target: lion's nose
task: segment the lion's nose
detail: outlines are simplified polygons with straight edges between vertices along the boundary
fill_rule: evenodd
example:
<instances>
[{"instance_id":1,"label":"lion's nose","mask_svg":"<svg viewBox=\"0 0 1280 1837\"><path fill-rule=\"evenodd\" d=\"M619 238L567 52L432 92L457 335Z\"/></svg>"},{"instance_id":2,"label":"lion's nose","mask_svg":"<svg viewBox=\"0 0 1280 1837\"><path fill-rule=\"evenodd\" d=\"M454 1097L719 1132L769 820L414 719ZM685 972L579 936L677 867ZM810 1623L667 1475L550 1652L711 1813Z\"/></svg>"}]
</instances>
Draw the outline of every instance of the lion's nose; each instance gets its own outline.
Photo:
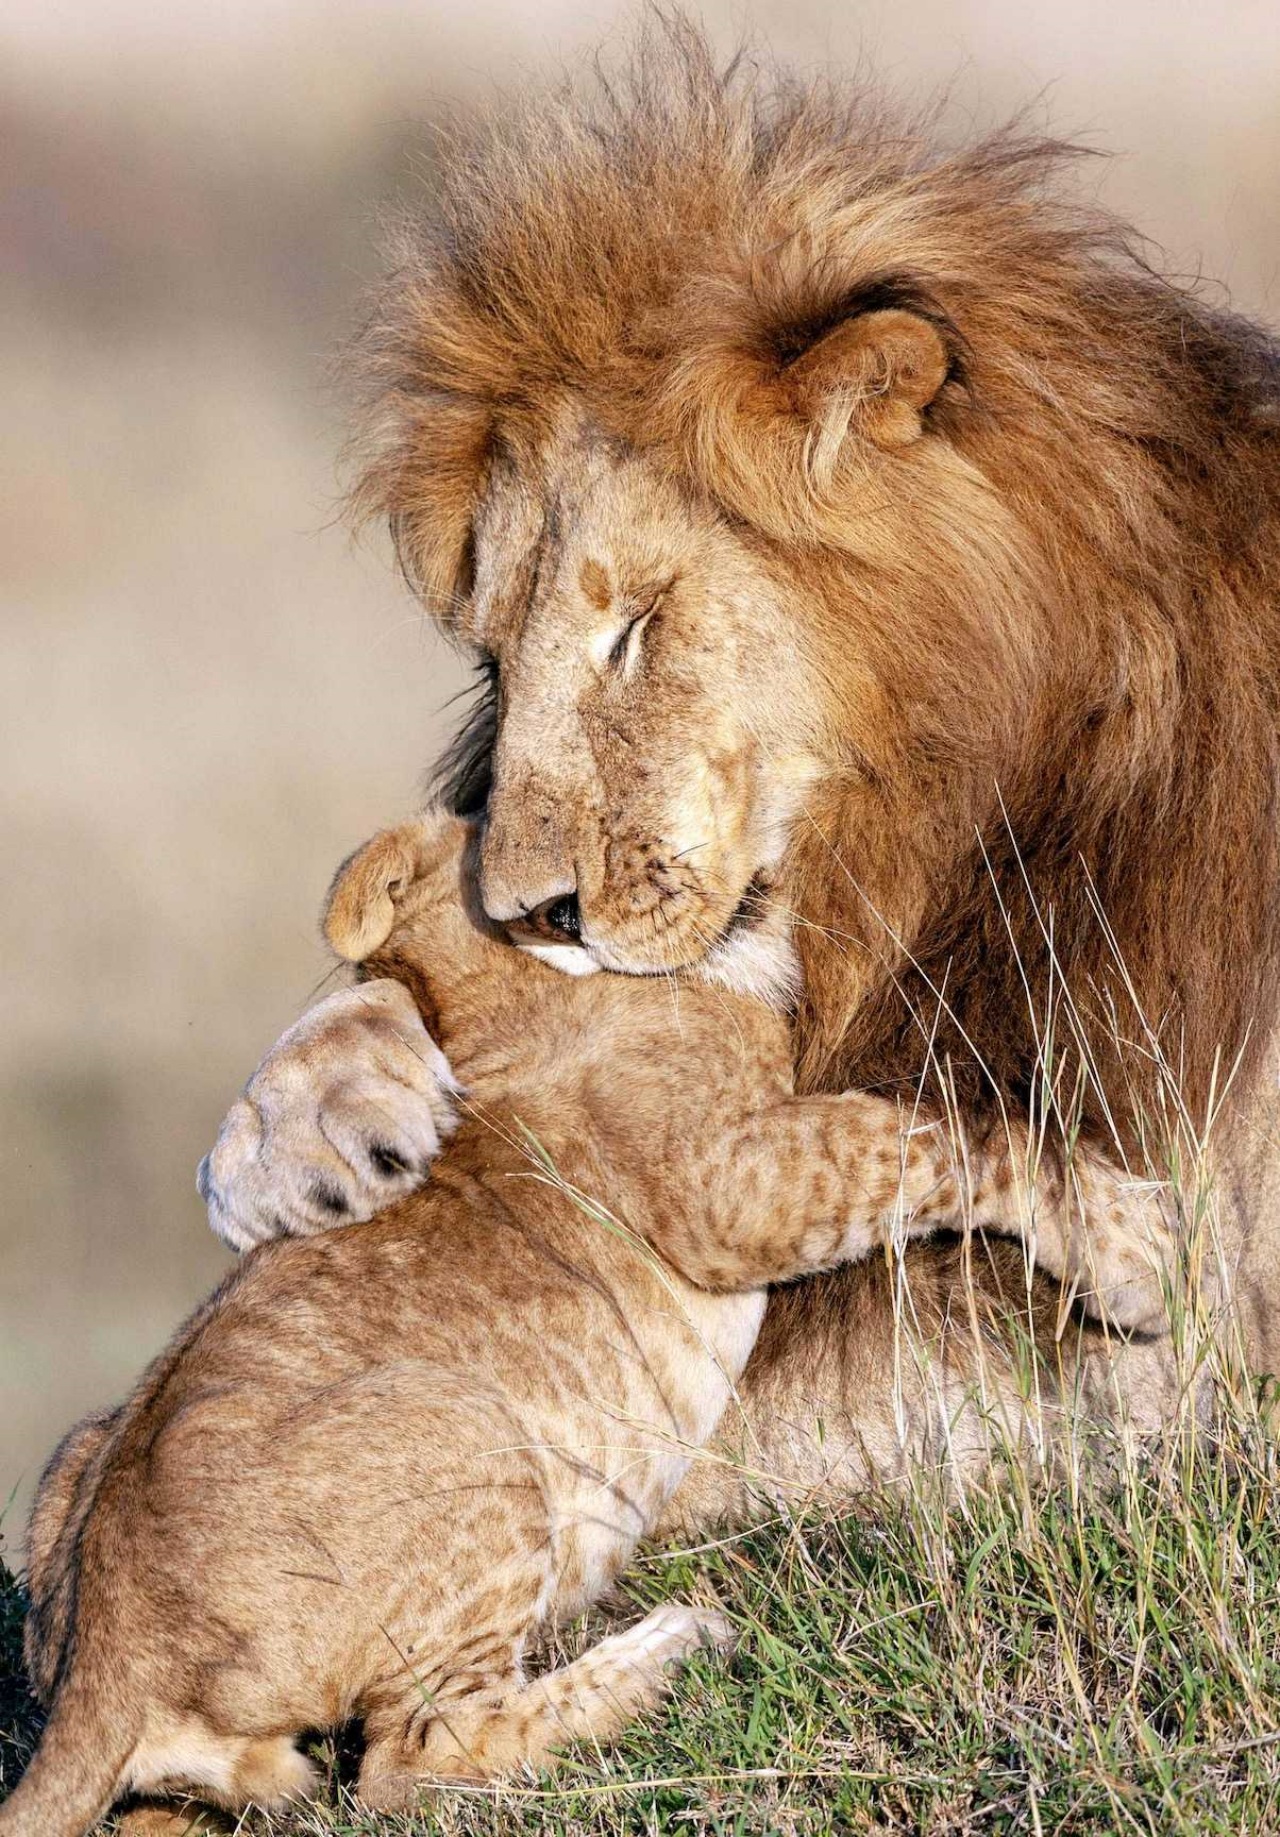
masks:
<instances>
[{"instance_id":1,"label":"lion's nose","mask_svg":"<svg viewBox=\"0 0 1280 1837\"><path fill-rule=\"evenodd\" d=\"M540 935L577 941L581 938L581 917L578 897L575 891L546 900L525 914L522 924Z\"/></svg>"}]
</instances>

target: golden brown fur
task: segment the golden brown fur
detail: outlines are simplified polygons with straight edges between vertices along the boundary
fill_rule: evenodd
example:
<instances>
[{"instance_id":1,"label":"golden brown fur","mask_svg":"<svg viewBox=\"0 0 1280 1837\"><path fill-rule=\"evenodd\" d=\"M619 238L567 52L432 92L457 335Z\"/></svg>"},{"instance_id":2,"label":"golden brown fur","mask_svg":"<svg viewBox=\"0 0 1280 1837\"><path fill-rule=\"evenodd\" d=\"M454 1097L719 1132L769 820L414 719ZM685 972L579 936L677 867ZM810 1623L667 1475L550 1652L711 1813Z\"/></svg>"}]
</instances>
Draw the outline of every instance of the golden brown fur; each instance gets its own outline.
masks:
<instances>
[{"instance_id":1,"label":"golden brown fur","mask_svg":"<svg viewBox=\"0 0 1280 1837\"><path fill-rule=\"evenodd\" d=\"M469 1113L423 1191L368 1224L259 1248L188 1323L121 1409L85 1422L62 1445L44 1478L31 1525L28 1666L51 1717L40 1751L0 1820L5 1837L78 1837L121 1791L189 1791L233 1810L309 1791L313 1772L293 1744L300 1731L361 1715L367 1736L360 1795L382 1808L411 1802L420 1780L508 1771L578 1737L606 1738L660 1691L663 1666L725 1630L714 1616L668 1607L550 1676L525 1685L520 1658L532 1634L592 1602L654 1524L729 1400L765 1312L757 1264L802 1274L973 1211L998 1229L1021 1232L1030 1144L1015 1131L1002 1152L960 1158L947 1131L899 1128L888 1099L795 1097L785 1016L773 1006L694 977L676 987L624 977L564 978L517 952L478 911L470 887L471 830L438 814L376 838L344 867L331 894L326 931L339 952L408 985L467 1085ZM1041 1258L1074 1279L1083 1275L1082 1200L1112 1311L1159 1305L1137 1241L1123 1237L1135 1209L1108 1167L1087 1153L1038 1213ZM791 948L777 912L760 927L781 959Z\"/></svg>"},{"instance_id":2,"label":"golden brown fur","mask_svg":"<svg viewBox=\"0 0 1280 1837\"><path fill-rule=\"evenodd\" d=\"M471 809L489 798L486 899L508 914L574 887L601 962L635 971L690 961L724 933L743 898L771 890L797 911L806 985L794 1044L801 1088L954 1091L970 1118L1043 1106L1043 1042L1052 1016L1060 1089L1077 1093L1086 1132L1161 1156L1180 1101L1195 1133L1229 1084L1217 1138L1239 1160L1239 1119L1257 1103L1280 985L1276 798L1280 693L1280 362L1266 334L1160 279L1116 221L1070 203L1063 176L1074 150L1012 130L951 150L867 92L763 78L744 62L722 75L696 30L675 20L650 29L627 68L450 141L432 214L405 230L401 261L364 341L374 409L357 508L389 518L407 576L446 625L490 654L490 691L452 765L454 794ZM770 1336L803 1388L800 1314L867 1310L868 1271L783 1296ZM622 684L607 700L586 660L611 578ZM1267 1364L1275 1277L1269 1250L1246 1270L1254 1357ZM652 661L625 632L654 599ZM781 827L787 840L760 880L750 851Z\"/></svg>"}]
</instances>

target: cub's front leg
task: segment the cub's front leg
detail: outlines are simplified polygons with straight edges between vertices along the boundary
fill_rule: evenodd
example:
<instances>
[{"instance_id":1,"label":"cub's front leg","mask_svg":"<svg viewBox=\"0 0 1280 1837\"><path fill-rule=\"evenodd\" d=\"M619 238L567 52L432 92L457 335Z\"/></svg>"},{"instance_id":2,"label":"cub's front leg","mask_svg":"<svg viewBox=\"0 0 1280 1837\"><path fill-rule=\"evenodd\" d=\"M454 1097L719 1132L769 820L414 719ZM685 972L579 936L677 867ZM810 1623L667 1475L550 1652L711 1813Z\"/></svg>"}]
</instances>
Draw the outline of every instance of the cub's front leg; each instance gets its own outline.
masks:
<instances>
[{"instance_id":1,"label":"cub's front leg","mask_svg":"<svg viewBox=\"0 0 1280 1837\"><path fill-rule=\"evenodd\" d=\"M1175 1243L1158 1187L1134 1180L1097 1150L1080 1144L1063 1172L1034 1155L1025 1126L1011 1121L980 1148L964 1144L949 1124L913 1119L890 1100L855 1093L785 1100L744 1117L714 1138L694 1147L672 1143L669 1168L687 1190L684 1204L658 1209L652 1241L687 1278L710 1289L733 1290L776 1284L856 1260L896 1236L921 1238L941 1229L981 1228L1025 1240L1037 1265L1067 1284L1088 1313L1127 1330L1160 1328L1166 1323L1165 1288Z\"/></svg>"},{"instance_id":2,"label":"cub's front leg","mask_svg":"<svg viewBox=\"0 0 1280 1837\"><path fill-rule=\"evenodd\" d=\"M310 1010L271 1049L222 1124L215 1146L201 1163L196 1181L215 1233L237 1252L279 1235L306 1235L367 1219L420 1184L456 1121L454 1103L458 1090L444 1055L432 1040L406 987L392 979L375 979L333 994Z\"/></svg>"}]
</instances>

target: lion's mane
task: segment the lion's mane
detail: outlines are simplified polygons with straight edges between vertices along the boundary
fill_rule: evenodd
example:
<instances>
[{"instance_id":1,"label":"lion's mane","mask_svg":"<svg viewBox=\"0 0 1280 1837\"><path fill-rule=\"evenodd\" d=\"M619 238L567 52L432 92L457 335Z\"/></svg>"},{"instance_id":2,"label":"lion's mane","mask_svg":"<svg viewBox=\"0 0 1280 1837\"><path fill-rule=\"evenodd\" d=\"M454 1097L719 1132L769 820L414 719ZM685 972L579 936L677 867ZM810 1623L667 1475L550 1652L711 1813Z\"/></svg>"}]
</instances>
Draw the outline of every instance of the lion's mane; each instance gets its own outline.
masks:
<instances>
[{"instance_id":1,"label":"lion's mane","mask_svg":"<svg viewBox=\"0 0 1280 1837\"><path fill-rule=\"evenodd\" d=\"M604 425L648 451L772 551L807 589L814 632L846 634L849 786L883 801L887 834L908 852L928 837L928 889L909 936L885 944L883 915L868 910L840 777L818 797L792 848L789 891L804 914L808 1002L799 1024L798 1059L811 1086L873 1085L917 1077L928 1047L971 1104L993 1089L1027 1103L1046 1070L1045 1024L1057 1005L1097 1075L1085 1099L1091 1121L1134 1117L1171 1072L1197 1115L1231 1070L1246 1089L1275 1018L1278 938L1277 703L1280 696L1280 362L1266 334L1156 275L1123 225L1074 201L1067 176L1078 149L1013 128L949 150L931 123L905 124L874 90L769 78L744 59L722 71L693 27L659 19L626 66L442 139L432 206L405 225L396 268L361 343L372 406L356 506L389 519L407 575L447 622L450 595L465 589L469 517L494 405L575 391ZM886 458L846 439L848 400L814 426L776 412L776 381L794 352L852 311L905 305L943 333L951 369L919 440ZM455 768L464 799L481 799L492 721L483 707Z\"/></svg>"}]
</instances>

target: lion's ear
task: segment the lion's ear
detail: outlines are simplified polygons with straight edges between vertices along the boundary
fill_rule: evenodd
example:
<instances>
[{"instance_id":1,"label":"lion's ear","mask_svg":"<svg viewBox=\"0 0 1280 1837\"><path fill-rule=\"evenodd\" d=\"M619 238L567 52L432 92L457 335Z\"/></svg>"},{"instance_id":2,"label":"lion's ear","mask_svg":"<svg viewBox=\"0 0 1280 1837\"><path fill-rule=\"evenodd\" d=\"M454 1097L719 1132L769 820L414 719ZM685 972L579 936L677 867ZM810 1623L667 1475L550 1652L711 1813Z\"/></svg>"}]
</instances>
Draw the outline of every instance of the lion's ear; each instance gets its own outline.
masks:
<instances>
[{"instance_id":1,"label":"lion's ear","mask_svg":"<svg viewBox=\"0 0 1280 1837\"><path fill-rule=\"evenodd\" d=\"M832 456L848 433L855 431L884 449L898 448L918 439L922 431L921 416L947 380L952 358L939 327L917 312L894 307L855 314L824 333L783 366L780 379L792 409L810 423L817 453Z\"/></svg>"},{"instance_id":2,"label":"lion's ear","mask_svg":"<svg viewBox=\"0 0 1280 1837\"><path fill-rule=\"evenodd\" d=\"M413 823L380 833L352 854L340 867L329 890L322 921L325 938L338 955L351 962L362 962L385 943L395 924L399 904L419 874L422 827Z\"/></svg>"}]
</instances>

